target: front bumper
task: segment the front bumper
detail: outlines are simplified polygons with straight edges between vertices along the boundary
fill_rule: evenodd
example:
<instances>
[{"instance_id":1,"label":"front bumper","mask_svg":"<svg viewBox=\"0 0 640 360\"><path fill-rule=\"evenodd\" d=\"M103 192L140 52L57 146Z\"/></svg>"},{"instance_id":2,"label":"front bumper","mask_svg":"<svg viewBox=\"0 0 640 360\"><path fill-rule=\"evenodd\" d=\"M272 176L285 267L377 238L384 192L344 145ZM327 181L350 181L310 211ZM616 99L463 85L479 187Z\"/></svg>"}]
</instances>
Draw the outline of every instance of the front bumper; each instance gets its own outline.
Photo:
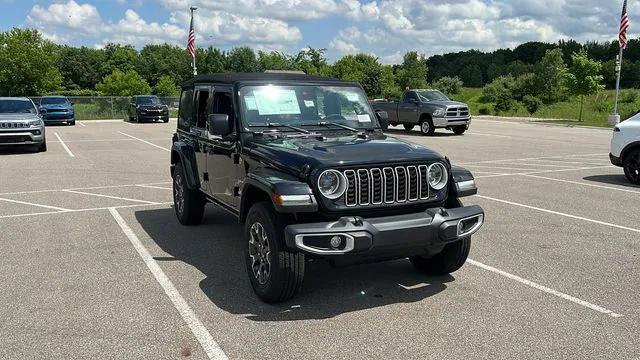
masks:
<instances>
[{"instance_id":1,"label":"front bumper","mask_svg":"<svg viewBox=\"0 0 640 360\"><path fill-rule=\"evenodd\" d=\"M29 130L19 131L0 131L0 145L5 145L9 146L14 145L38 145L43 143L45 138L44 132L44 128L40 128L34 129L33 128ZM35 134L34 131L39 131L39 134Z\"/></svg>"},{"instance_id":2,"label":"front bumper","mask_svg":"<svg viewBox=\"0 0 640 360\"><path fill-rule=\"evenodd\" d=\"M169 118L169 114L167 113L138 113L138 119L142 121L161 120L168 120Z\"/></svg>"},{"instance_id":3,"label":"front bumper","mask_svg":"<svg viewBox=\"0 0 640 360\"><path fill-rule=\"evenodd\" d=\"M611 153L609 155L610 160L613 165L621 167L623 166L623 162L621 158L616 156Z\"/></svg>"},{"instance_id":4,"label":"front bumper","mask_svg":"<svg viewBox=\"0 0 640 360\"><path fill-rule=\"evenodd\" d=\"M439 128L444 128L452 126L470 125L471 119L470 115L465 117L434 117L433 120L434 127Z\"/></svg>"},{"instance_id":5,"label":"front bumper","mask_svg":"<svg viewBox=\"0 0 640 360\"><path fill-rule=\"evenodd\" d=\"M478 231L484 221L484 210L478 206L469 206L450 209L436 208L417 213L403 215L366 219L355 217L342 217L338 221L330 222L288 225L285 229L285 238L287 246L292 249L319 255L330 255L401 256L410 256L437 252L447 244L469 236ZM338 246L332 246L331 239L339 236L342 240Z\"/></svg>"}]
</instances>

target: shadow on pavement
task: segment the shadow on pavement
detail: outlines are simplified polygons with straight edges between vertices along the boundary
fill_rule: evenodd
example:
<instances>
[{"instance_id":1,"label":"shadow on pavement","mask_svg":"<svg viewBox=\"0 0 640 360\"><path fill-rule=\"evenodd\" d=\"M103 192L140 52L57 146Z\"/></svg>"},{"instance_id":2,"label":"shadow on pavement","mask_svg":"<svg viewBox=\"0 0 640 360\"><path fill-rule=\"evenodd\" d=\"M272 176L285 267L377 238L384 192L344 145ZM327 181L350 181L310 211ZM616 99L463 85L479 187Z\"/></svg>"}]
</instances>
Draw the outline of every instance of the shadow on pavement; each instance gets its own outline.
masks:
<instances>
[{"instance_id":1,"label":"shadow on pavement","mask_svg":"<svg viewBox=\"0 0 640 360\"><path fill-rule=\"evenodd\" d=\"M627 179L624 174L607 174L603 175L596 175L584 177L583 180L591 181L596 182L607 184L618 185L626 187L638 189L640 186L630 183Z\"/></svg>"},{"instance_id":2,"label":"shadow on pavement","mask_svg":"<svg viewBox=\"0 0 640 360\"><path fill-rule=\"evenodd\" d=\"M16 146L12 145L10 146L0 146L0 156L3 155L29 154L38 154L39 152L35 150L34 145L26 145Z\"/></svg>"},{"instance_id":3,"label":"shadow on pavement","mask_svg":"<svg viewBox=\"0 0 640 360\"><path fill-rule=\"evenodd\" d=\"M242 229L235 218L209 204L202 226L184 227L177 222L173 209L140 210L135 213L137 219L146 232L161 249L170 255L156 258L158 262L181 261L195 267L206 276L198 285L216 306L233 314L240 315L255 321L288 321L331 318L341 314L393 304L417 302L437 294L446 289L446 283L456 280L452 276L430 277L416 272L407 260L403 260L342 268L334 268L324 261L307 262L304 289L292 300L278 305L269 305L261 302L254 294L247 276L243 255Z\"/></svg>"}]
</instances>

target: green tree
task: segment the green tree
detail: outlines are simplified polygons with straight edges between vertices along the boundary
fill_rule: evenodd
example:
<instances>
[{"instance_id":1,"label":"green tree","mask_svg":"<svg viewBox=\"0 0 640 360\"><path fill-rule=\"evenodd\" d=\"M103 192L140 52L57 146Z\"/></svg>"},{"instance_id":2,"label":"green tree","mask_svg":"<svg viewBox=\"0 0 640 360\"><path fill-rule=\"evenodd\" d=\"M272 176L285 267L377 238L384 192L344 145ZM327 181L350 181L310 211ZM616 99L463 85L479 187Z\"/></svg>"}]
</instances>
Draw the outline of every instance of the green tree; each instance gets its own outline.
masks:
<instances>
[{"instance_id":1,"label":"green tree","mask_svg":"<svg viewBox=\"0 0 640 360\"><path fill-rule=\"evenodd\" d=\"M601 62L589 58L585 50L572 54L572 64L569 68L565 76L568 89L571 95L580 97L580 110L579 121L582 121L584 100L585 96L592 95L604 89L603 81L603 77L600 73L602 68Z\"/></svg>"},{"instance_id":2,"label":"green tree","mask_svg":"<svg viewBox=\"0 0 640 360\"><path fill-rule=\"evenodd\" d=\"M359 54L355 55L348 55L337 61L333 67L333 72L334 76L342 80L355 81L361 84L368 96L373 97L378 97L382 95L382 66L376 57L366 54Z\"/></svg>"},{"instance_id":3,"label":"green tree","mask_svg":"<svg viewBox=\"0 0 640 360\"><path fill-rule=\"evenodd\" d=\"M482 71L479 65L471 64L464 67L460 73L460 77L466 87L481 87L483 84L483 76Z\"/></svg>"},{"instance_id":4,"label":"green tree","mask_svg":"<svg viewBox=\"0 0 640 360\"><path fill-rule=\"evenodd\" d=\"M180 91L178 87L175 83L170 76L165 76L161 76L154 88L154 94L163 97L171 97L178 96Z\"/></svg>"},{"instance_id":5,"label":"green tree","mask_svg":"<svg viewBox=\"0 0 640 360\"><path fill-rule=\"evenodd\" d=\"M402 93L402 89L396 81L396 76L394 72L394 67L389 65L384 65L382 69L382 76L381 80L382 84L382 97L388 99L400 99Z\"/></svg>"},{"instance_id":6,"label":"green tree","mask_svg":"<svg viewBox=\"0 0 640 360\"><path fill-rule=\"evenodd\" d=\"M227 57L227 61L226 68L232 72L256 72L259 66L254 52L251 48L247 47L239 47L233 49L228 53Z\"/></svg>"},{"instance_id":7,"label":"green tree","mask_svg":"<svg viewBox=\"0 0 640 360\"><path fill-rule=\"evenodd\" d=\"M461 79L457 77L442 77L433 84L434 87L449 96L459 94L463 87L463 83Z\"/></svg>"},{"instance_id":8,"label":"green tree","mask_svg":"<svg viewBox=\"0 0 640 360\"><path fill-rule=\"evenodd\" d=\"M146 95L151 94L152 90L148 83L134 70L125 73L116 69L113 73L105 77L96 87L102 94L112 96L121 96Z\"/></svg>"},{"instance_id":9,"label":"green tree","mask_svg":"<svg viewBox=\"0 0 640 360\"><path fill-rule=\"evenodd\" d=\"M427 79L428 71L426 59L424 55L419 54L414 51L404 54L403 62L397 74L397 80L401 87L408 87L412 89L425 88L427 85Z\"/></svg>"},{"instance_id":10,"label":"green tree","mask_svg":"<svg viewBox=\"0 0 640 360\"><path fill-rule=\"evenodd\" d=\"M102 63L100 66L100 73L102 77L109 75L116 69L126 73L126 72L133 71L139 68L139 55L133 46L109 43L104 48L102 51L103 55Z\"/></svg>"},{"instance_id":11,"label":"green tree","mask_svg":"<svg viewBox=\"0 0 640 360\"><path fill-rule=\"evenodd\" d=\"M15 28L6 32L0 33L0 95L15 96L38 95L61 89L62 76L56 66L58 54L58 47L48 40L44 40L37 30Z\"/></svg>"},{"instance_id":12,"label":"green tree","mask_svg":"<svg viewBox=\"0 0 640 360\"><path fill-rule=\"evenodd\" d=\"M63 46L59 48L59 55L57 61L57 66L62 76L64 88L68 90L95 89L96 84L102 79L99 69L103 61L103 53L101 50L84 47L79 47Z\"/></svg>"},{"instance_id":13,"label":"green tree","mask_svg":"<svg viewBox=\"0 0 640 360\"><path fill-rule=\"evenodd\" d=\"M205 50L199 49L199 65L197 65L201 73L222 73L226 71L226 54L218 48L209 47Z\"/></svg>"},{"instance_id":14,"label":"green tree","mask_svg":"<svg viewBox=\"0 0 640 360\"><path fill-rule=\"evenodd\" d=\"M328 75L330 71L325 54L327 50L323 48L319 49L309 47L300 51L294 60L298 69L299 69L310 75Z\"/></svg>"},{"instance_id":15,"label":"green tree","mask_svg":"<svg viewBox=\"0 0 640 360\"><path fill-rule=\"evenodd\" d=\"M495 110L499 112L504 112L510 110L515 106L516 102L514 98L514 90L516 89L517 85L515 78L510 75L499 77L483 88L483 99L488 102L493 102Z\"/></svg>"},{"instance_id":16,"label":"green tree","mask_svg":"<svg viewBox=\"0 0 640 360\"><path fill-rule=\"evenodd\" d=\"M167 76L171 79L173 83L179 84L192 77L192 71L190 59L184 49L177 46L166 44L160 45L146 45L141 51L139 55L139 59L136 63L136 71L152 86L157 85L162 77ZM126 70L119 69L125 72Z\"/></svg>"},{"instance_id":17,"label":"green tree","mask_svg":"<svg viewBox=\"0 0 640 360\"><path fill-rule=\"evenodd\" d=\"M535 87L543 101L547 103L553 103L559 101L563 96L565 92L564 83L565 75L567 68L563 59L563 51L559 48L547 50L547 51L541 61L534 66L535 80Z\"/></svg>"},{"instance_id":18,"label":"green tree","mask_svg":"<svg viewBox=\"0 0 640 360\"><path fill-rule=\"evenodd\" d=\"M295 58L290 55L283 52L275 51L268 52L260 51L258 53L258 71L275 70L298 70L297 64L295 62Z\"/></svg>"}]
</instances>

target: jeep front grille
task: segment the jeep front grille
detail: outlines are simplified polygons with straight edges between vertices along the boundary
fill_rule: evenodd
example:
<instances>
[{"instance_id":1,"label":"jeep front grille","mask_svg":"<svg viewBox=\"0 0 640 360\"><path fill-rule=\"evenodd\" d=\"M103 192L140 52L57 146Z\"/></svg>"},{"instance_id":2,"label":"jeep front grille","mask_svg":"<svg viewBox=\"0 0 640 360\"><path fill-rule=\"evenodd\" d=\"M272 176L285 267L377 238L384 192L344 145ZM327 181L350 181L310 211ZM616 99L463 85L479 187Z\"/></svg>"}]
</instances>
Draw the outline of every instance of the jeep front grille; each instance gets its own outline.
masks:
<instances>
[{"instance_id":1,"label":"jeep front grille","mask_svg":"<svg viewBox=\"0 0 640 360\"><path fill-rule=\"evenodd\" d=\"M429 199L430 195L428 181L428 165L412 165L410 166L404 166L348 170L342 171L348 183L346 193L344 197L345 205L349 207L401 203L409 203Z\"/></svg>"}]
</instances>

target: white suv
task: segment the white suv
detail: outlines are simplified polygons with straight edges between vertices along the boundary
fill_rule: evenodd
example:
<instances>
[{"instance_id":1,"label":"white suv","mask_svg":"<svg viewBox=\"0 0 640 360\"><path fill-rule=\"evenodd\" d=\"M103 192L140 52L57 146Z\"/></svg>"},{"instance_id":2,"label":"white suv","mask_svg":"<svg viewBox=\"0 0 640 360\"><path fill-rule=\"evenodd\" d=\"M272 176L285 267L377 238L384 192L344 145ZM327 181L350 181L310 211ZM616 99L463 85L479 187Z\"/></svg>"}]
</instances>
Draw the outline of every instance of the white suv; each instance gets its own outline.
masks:
<instances>
[{"instance_id":1,"label":"white suv","mask_svg":"<svg viewBox=\"0 0 640 360\"><path fill-rule=\"evenodd\" d=\"M620 123L614 127L613 137L611 143L611 149L610 158L613 165L624 167L624 172L628 180L634 184L640 185L640 113L639 113Z\"/></svg>"}]
</instances>

